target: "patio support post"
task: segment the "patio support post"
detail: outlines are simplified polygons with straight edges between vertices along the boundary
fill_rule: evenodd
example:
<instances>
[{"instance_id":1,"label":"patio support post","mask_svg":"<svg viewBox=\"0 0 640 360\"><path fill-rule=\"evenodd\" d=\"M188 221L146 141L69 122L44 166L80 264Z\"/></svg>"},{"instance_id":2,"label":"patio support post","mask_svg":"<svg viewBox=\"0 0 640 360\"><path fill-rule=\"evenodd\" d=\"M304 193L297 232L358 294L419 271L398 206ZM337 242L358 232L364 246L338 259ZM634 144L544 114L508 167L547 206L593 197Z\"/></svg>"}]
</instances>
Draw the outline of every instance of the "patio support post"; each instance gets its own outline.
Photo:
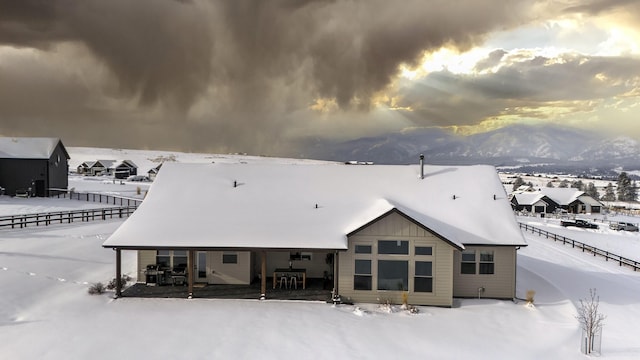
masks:
<instances>
[{"instance_id":1,"label":"patio support post","mask_svg":"<svg viewBox=\"0 0 640 360\"><path fill-rule=\"evenodd\" d=\"M189 299L193 298L193 294L194 274L195 269L194 254L195 253L193 250L189 250L188 253L188 260L187 258L188 263L187 267L188 271L188 297Z\"/></svg>"},{"instance_id":2,"label":"patio support post","mask_svg":"<svg viewBox=\"0 0 640 360\"><path fill-rule=\"evenodd\" d=\"M121 275L121 249L117 248L115 249L116 253L116 277L115 282L116 286L115 293L115 297L117 298L121 297L122 284L121 281L122 276Z\"/></svg>"},{"instance_id":3,"label":"patio support post","mask_svg":"<svg viewBox=\"0 0 640 360\"><path fill-rule=\"evenodd\" d=\"M266 299L266 279L267 275L266 266L266 251L262 249L261 254L261 292L260 299Z\"/></svg>"},{"instance_id":4,"label":"patio support post","mask_svg":"<svg viewBox=\"0 0 640 360\"><path fill-rule=\"evenodd\" d=\"M335 303L340 302L339 291L338 286L339 280L338 282L339 274L339 253L337 250L334 255L334 284L333 297L332 301Z\"/></svg>"}]
</instances>

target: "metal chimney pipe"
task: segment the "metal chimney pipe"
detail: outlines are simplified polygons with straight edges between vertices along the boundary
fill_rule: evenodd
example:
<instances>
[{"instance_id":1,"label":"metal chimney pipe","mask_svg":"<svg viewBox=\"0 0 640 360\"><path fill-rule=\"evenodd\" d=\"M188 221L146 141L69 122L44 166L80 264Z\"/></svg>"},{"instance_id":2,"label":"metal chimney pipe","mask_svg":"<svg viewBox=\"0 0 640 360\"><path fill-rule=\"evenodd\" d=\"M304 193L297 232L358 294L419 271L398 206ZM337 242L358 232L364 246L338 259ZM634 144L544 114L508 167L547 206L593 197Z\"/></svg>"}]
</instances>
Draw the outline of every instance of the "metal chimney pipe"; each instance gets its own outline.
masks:
<instances>
[{"instance_id":1,"label":"metal chimney pipe","mask_svg":"<svg viewBox=\"0 0 640 360\"><path fill-rule=\"evenodd\" d=\"M423 179L424 179L424 155L422 154L420 154L420 178Z\"/></svg>"}]
</instances>

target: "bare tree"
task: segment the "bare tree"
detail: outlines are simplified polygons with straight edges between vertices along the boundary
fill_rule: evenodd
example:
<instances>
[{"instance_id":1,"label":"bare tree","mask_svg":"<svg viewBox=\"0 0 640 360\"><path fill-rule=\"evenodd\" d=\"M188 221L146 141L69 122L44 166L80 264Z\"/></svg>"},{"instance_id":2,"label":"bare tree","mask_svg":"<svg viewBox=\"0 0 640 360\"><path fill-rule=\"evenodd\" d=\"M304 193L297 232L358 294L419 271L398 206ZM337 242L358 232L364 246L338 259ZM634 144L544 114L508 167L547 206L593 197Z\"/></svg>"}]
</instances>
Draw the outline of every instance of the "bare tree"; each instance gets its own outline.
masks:
<instances>
[{"instance_id":1,"label":"bare tree","mask_svg":"<svg viewBox=\"0 0 640 360\"><path fill-rule=\"evenodd\" d=\"M597 296L595 287L594 289L589 289L590 296L587 300L580 299L580 305L576 318L579 322L583 331L586 336L586 353L589 354L594 350L594 341L595 337L602 329L606 316L599 312L599 296Z\"/></svg>"}]
</instances>

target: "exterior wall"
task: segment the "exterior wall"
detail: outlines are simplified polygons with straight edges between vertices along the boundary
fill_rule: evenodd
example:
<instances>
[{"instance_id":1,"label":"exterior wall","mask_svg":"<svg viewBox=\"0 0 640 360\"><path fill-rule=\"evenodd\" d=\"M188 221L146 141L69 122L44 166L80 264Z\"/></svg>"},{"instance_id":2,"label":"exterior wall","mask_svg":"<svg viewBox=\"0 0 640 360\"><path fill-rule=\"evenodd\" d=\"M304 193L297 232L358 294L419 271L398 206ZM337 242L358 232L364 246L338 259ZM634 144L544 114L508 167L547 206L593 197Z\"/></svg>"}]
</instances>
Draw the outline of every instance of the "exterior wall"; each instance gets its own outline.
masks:
<instances>
[{"instance_id":1,"label":"exterior wall","mask_svg":"<svg viewBox=\"0 0 640 360\"><path fill-rule=\"evenodd\" d=\"M453 257L454 247L400 215L396 213L391 213L349 237L349 250L340 253L338 259L339 270L338 279L338 290L343 299L359 302L377 303L383 301L388 301L394 303L401 303L404 291L378 290L377 278L378 274L377 260L408 260L409 269L408 297L408 303L417 305L452 306L453 296ZM415 269L414 264L415 260L432 262L433 284L433 289L432 293L420 292L414 292L413 276ZM354 290L354 282L355 262L357 258L372 259L372 290ZM409 255L394 255L378 254L378 240L398 240L409 241ZM431 256L415 255L414 250L416 246L431 246L433 251ZM355 254L355 244L362 245L372 245L371 255Z\"/></svg>"},{"instance_id":2,"label":"exterior wall","mask_svg":"<svg viewBox=\"0 0 640 360\"><path fill-rule=\"evenodd\" d=\"M68 175L69 167L65 152L60 142L59 142L49 159L48 170L48 181L45 185L45 189L51 188L64 189L68 189Z\"/></svg>"},{"instance_id":3,"label":"exterior wall","mask_svg":"<svg viewBox=\"0 0 640 360\"><path fill-rule=\"evenodd\" d=\"M45 188L47 179L48 163L47 159L15 159L0 159L0 186L5 188L5 195L14 196L18 188L27 190L32 187L32 195L35 195L35 181L45 181Z\"/></svg>"},{"instance_id":4,"label":"exterior wall","mask_svg":"<svg viewBox=\"0 0 640 360\"><path fill-rule=\"evenodd\" d=\"M248 251L231 251L227 252L217 251L209 251L207 258L207 282L210 284L250 284L252 279L251 274L251 253ZM223 254L227 253L233 253L237 254L237 264L223 264Z\"/></svg>"},{"instance_id":5,"label":"exterior wall","mask_svg":"<svg viewBox=\"0 0 640 360\"><path fill-rule=\"evenodd\" d=\"M494 274L478 274L476 263L476 274L461 274L461 251L454 251L453 288L453 295L456 297L478 297L479 293L478 288L484 288L484 292L480 293L480 297L511 299L515 297L516 262L517 251L515 247L511 246L475 246L469 245L464 248L468 250L476 250L476 262L480 261L478 254L480 250L490 250L494 251Z\"/></svg>"}]
</instances>

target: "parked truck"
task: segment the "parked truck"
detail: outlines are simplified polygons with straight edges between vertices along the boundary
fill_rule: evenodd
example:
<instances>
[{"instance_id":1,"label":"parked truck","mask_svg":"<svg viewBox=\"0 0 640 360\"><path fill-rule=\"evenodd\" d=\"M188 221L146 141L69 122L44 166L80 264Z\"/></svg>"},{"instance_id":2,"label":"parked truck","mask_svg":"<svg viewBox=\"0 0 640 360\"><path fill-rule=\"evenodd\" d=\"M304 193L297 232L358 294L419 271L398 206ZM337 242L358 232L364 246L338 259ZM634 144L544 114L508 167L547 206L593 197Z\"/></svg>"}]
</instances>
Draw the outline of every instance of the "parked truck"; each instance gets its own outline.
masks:
<instances>
[{"instance_id":1,"label":"parked truck","mask_svg":"<svg viewBox=\"0 0 640 360\"><path fill-rule=\"evenodd\" d=\"M583 228L597 229L600 227L599 226L586 220L581 219L577 219L575 220L565 220L561 221L561 225L565 227L569 227L571 226Z\"/></svg>"}]
</instances>

